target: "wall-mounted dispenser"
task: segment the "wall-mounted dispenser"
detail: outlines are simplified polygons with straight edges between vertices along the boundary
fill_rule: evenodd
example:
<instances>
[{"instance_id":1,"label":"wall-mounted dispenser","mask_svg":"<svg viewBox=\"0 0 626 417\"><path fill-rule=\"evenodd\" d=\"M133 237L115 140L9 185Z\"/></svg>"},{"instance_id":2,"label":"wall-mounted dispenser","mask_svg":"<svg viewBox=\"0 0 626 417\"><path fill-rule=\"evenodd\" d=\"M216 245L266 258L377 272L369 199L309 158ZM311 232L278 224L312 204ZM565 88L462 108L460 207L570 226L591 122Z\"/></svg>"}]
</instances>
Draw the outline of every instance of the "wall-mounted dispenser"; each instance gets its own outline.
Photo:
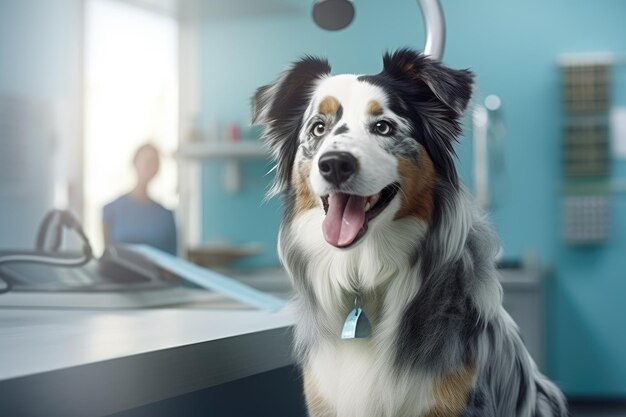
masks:
<instances>
[{"instance_id":1,"label":"wall-mounted dispenser","mask_svg":"<svg viewBox=\"0 0 626 417\"><path fill-rule=\"evenodd\" d=\"M562 105L564 112L564 125L562 131L562 175L564 186L564 192L561 203L562 235L565 242L578 245L598 244L606 241L610 236L611 223L610 176L611 172L610 131L611 73L614 60L610 55L571 56L560 59L561 73Z\"/></svg>"}]
</instances>

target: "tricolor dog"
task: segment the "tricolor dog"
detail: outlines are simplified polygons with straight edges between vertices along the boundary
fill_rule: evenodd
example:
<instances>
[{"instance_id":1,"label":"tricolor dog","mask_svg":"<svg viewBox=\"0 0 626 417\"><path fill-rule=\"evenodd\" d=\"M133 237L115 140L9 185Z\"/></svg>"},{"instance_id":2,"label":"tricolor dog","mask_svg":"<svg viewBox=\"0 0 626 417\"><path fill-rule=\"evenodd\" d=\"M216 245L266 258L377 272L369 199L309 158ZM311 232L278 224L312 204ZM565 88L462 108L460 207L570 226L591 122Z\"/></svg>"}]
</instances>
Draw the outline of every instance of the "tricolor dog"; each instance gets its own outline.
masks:
<instances>
[{"instance_id":1,"label":"tricolor dog","mask_svg":"<svg viewBox=\"0 0 626 417\"><path fill-rule=\"evenodd\" d=\"M566 404L560 391L540 373L521 340L516 325L502 307L502 295L494 260L499 245L493 232L460 183L456 172L454 145L461 130L459 120L470 100L473 76L469 71L450 69L414 51L404 49L384 56L384 69L377 75L332 75L328 62L308 56L295 63L272 83L259 89L253 99L253 119L265 126L264 139L276 163L276 178L270 194L283 196L284 210L279 236L279 255L296 289L297 321L294 346L303 372L305 394L310 417L528 417L567 416Z\"/></svg>"}]
</instances>

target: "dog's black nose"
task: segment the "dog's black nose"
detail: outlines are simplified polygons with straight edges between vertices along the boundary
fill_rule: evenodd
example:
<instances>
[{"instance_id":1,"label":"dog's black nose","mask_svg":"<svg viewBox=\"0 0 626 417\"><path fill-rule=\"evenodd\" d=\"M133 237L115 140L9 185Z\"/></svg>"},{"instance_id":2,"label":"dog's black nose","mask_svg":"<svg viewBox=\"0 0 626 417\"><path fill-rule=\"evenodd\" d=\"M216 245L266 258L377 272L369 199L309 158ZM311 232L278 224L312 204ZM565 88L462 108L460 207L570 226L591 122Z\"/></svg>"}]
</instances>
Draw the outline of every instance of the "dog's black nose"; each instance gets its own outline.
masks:
<instances>
[{"instance_id":1,"label":"dog's black nose","mask_svg":"<svg viewBox=\"0 0 626 417\"><path fill-rule=\"evenodd\" d=\"M354 174L357 169L357 160L352 154L345 152L332 151L326 153L321 156L318 162L319 171L324 179L337 186L339 186Z\"/></svg>"}]
</instances>

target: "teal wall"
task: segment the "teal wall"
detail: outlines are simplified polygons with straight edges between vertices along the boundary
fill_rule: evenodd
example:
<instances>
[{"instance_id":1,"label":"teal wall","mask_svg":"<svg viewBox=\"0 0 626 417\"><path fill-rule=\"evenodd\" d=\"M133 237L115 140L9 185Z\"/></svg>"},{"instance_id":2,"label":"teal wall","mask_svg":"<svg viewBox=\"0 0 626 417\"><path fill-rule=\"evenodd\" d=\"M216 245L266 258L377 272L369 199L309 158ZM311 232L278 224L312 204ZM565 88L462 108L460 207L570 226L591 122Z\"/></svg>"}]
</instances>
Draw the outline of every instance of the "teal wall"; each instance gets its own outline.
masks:
<instances>
[{"instance_id":1,"label":"teal wall","mask_svg":"<svg viewBox=\"0 0 626 417\"><path fill-rule=\"evenodd\" d=\"M626 303L621 301L626 291L626 195L614 196L614 232L610 243L595 248L574 249L564 246L559 238L560 130L559 74L556 64L557 55L568 52L608 51L626 56L626 3L620 0L588 1L579 0L475 1L443 1L448 24L448 38L445 62L452 67L470 67L477 75L477 97L495 92L503 99L507 131L505 155L506 172L502 180L506 190L497 195L492 217L508 258L518 258L528 251L534 252L542 262L554 269L554 293L548 301L550 373L569 394L626 396ZM287 64L305 53L328 56L335 72L372 73L380 70L382 51L404 46L421 47L423 40L419 11L412 0L395 0L384 2L356 2L357 17L349 29L336 33L321 32L311 21L308 7L295 14L209 20L203 28L202 85L203 123L235 121L245 126L249 118L248 101L256 87L273 79ZM274 250L279 211L277 200L263 205L262 200L269 178L264 175L269 167L263 163L247 164L242 192L230 195L222 187L223 168L217 165L207 166L204 171L204 238L264 242L267 250L255 263L265 265L277 262ZM471 184L471 143L464 138L458 148L460 172L466 183ZM626 106L626 70L616 70L616 104ZM625 163L616 164L615 177L626 178Z\"/></svg>"}]
</instances>

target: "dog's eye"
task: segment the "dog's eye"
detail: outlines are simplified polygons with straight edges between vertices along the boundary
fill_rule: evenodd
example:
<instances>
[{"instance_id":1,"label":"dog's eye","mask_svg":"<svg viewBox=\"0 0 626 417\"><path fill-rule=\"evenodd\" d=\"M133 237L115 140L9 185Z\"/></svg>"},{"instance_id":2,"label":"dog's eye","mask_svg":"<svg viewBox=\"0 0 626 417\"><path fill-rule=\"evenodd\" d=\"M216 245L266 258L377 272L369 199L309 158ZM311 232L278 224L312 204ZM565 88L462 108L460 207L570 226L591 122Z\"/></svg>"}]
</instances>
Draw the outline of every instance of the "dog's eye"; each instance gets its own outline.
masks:
<instances>
[{"instance_id":1,"label":"dog's eye","mask_svg":"<svg viewBox=\"0 0 626 417\"><path fill-rule=\"evenodd\" d=\"M313 126L310 131L311 135L315 137L319 137L323 136L326 132L326 125L322 122L318 122L313 125Z\"/></svg>"},{"instance_id":2,"label":"dog's eye","mask_svg":"<svg viewBox=\"0 0 626 417\"><path fill-rule=\"evenodd\" d=\"M374 128L375 133L382 136L389 136L393 134L394 130L393 126L388 122L386 121L379 121L375 123Z\"/></svg>"}]
</instances>

